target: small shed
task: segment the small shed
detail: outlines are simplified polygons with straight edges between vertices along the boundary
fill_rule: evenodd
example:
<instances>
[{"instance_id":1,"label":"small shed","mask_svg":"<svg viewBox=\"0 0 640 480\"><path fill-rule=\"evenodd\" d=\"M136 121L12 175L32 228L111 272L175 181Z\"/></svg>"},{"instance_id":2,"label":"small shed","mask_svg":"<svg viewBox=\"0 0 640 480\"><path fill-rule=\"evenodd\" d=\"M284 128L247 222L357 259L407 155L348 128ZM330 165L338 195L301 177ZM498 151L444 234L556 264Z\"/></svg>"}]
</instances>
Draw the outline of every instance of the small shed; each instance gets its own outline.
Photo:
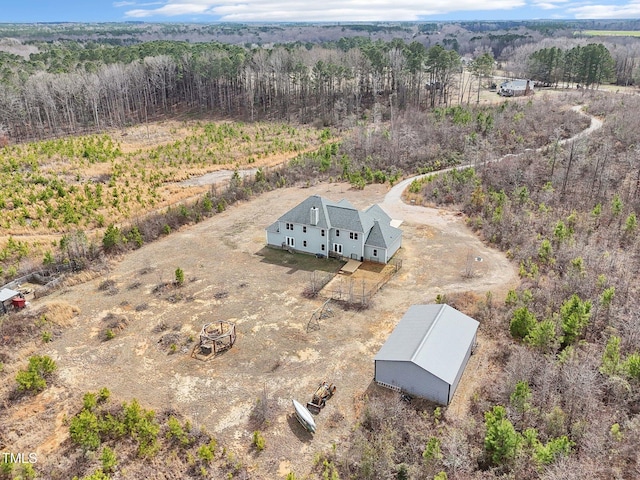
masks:
<instances>
[{"instance_id":1,"label":"small shed","mask_svg":"<svg viewBox=\"0 0 640 480\"><path fill-rule=\"evenodd\" d=\"M479 322L446 304L429 304L425 305L414 305L409 308L374 359L375 367L374 380L380 385L446 405L450 403L475 345Z\"/></svg>"},{"instance_id":2,"label":"small shed","mask_svg":"<svg viewBox=\"0 0 640 480\"><path fill-rule=\"evenodd\" d=\"M11 304L12 300L21 296L20 292L8 288L4 288L0 290L0 313L4 314L8 312L8 308Z\"/></svg>"}]
</instances>

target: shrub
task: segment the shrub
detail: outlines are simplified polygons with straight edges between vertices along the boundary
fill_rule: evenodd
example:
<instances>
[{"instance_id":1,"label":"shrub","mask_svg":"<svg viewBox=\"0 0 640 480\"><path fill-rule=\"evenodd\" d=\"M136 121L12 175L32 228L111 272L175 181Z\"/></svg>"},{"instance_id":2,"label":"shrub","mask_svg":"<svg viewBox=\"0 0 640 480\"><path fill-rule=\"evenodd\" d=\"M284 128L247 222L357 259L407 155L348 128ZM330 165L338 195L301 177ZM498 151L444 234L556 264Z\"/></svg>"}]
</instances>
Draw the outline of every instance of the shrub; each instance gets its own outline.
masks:
<instances>
[{"instance_id":1,"label":"shrub","mask_svg":"<svg viewBox=\"0 0 640 480\"><path fill-rule=\"evenodd\" d=\"M490 411L485 412L485 417L486 433L484 442L485 450L490 459L492 464L497 465L503 464L515 459L520 445L520 439L512 423L506 417L506 411L504 407L497 405Z\"/></svg>"},{"instance_id":2,"label":"shrub","mask_svg":"<svg viewBox=\"0 0 640 480\"><path fill-rule=\"evenodd\" d=\"M97 469L94 473L84 477L80 480L110 480L110 476L101 469ZM76 476L72 478L74 479L72 480L79 480L77 476Z\"/></svg>"},{"instance_id":3,"label":"shrub","mask_svg":"<svg viewBox=\"0 0 640 480\"><path fill-rule=\"evenodd\" d=\"M512 318L510 322L510 332L513 337L521 339L525 338L535 326L537 322L533 314L529 311L527 307L522 307L515 310Z\"/></svg>"},{"instance_id":4,"label":"shrub","mask_svg":"<svg viewBox=\"0 0 640 480\"><path fill-rule=\"evenodd\" d=\"M117 465L117 459L114 451L108 447L104 447L101 457L102 467L103 471L107 473L112 473Z\"/></svg>"},{"instance_id":5,"label":"shrub","mask_svg":"<svg viewBox=\"0 0 640 480\"><path fill-rule=\"evenodd\" d=\"M118 246L122 243L122 235L120 229L111 223L107 228L103 237L102 243L105 250L110 251Z\"/></svg>"},{"instance_id":6,"label":"shrub","mask_svg":"<svg viewBox=\"0 0 640 480\"><path fill-rule=\"evenodd\" d=\"M427 443L425 448L422 454L424 461L429 464L434 463L442 458L439 439L435 437L431 437Z\"/></svg>"},{"instance_id":7,"label":"shrub","mask_svg":"<svg viewBox=\"0 0 640 480\"><path fill-rule=\"evenodd\" d=\"M16 376L19 390L23 391L38 392L47 387L46 379L57 367L54 361L49 356L36 356L29 357L29 365L27 370L20 370Z\"/></svg>"},{"instance_id":8,"label":"shrub","mask_svg":"<svg viewBox=\"0 0 640 480\"><path fill-rule=\"evenodd\" d=\"M72 441L82 447L85 451L92 450L97 450L100 445L101 441L99 433L99 425L97 416L92 412L88 410L82 410L79 414L72 419L70 425L70 436Z\"/></svg>"},{"instance_id":9,"label":"shrub","mask_svg":"<svg viewBox=\"0 0 640 480\"><path fill-rule=\"evenodd\" d=\"M198 450L198 457L204 462L208 464L214 459L215 444L212 449L211 443L207 445L202 445Z\"/></svg>"},{"instance_id":10,"label":"shrub","mask_svg":"<svg viewBox=\"0 0 640 480\"><path fill-rule=\"evenodd\" d=\"M142 235L138 227L134 226L127 235L128 240L133 242L137 248L140 248L143 244L144 243Z\"/></svg>"},{"instance_id":11,"label":"shrub","mask_svg":"<svg viewBox=\"0 0 640 480\"><path fill-rule=\"evenodd\" d=\"M263 450L266 446L266 441L264 437L260 431L257 430L253 432L253 444L257 451L259 452Z\"/></svg>"},{"instance_id":12,"label":"shrub","mask_svg":"<svg viewBox=\"0 0 640 480\"><path fill-rule=\"evenodd\" d=\"M0 474L9 478L14 469L15 464L10 461L9 458L4 456L5 455L0 455Z\"/></svg>"},{"instance_id":13,"label":"shrub","mask_svg":"<svg viewBox=\"0 0 640 480\"><path fill-rule=\"evenodd\" d=\"M174 439L178 441L182 447L188 447L192 442L192 440L180 423L179 420L172 416L168 419L168 432L165 434L168 440Z\"/></svg>"},{"instance_id":14,"label":"shrub","mask_svg":"<svg viewBox=\"0 0 640 480\"><path fill-rule=\"evenodd\" d=\"M175 271L175 281L176 285L181 286L184 284L185 277L184 276L184 272L179 266Z\"/></svg>"},{"instance_id":15,"label":"shrub","mask_svg":"<svg viewBox=\"0 0 640 480\"><path fill-rule=\"evenodd\" d=\"M96 407L97 403L97 399L96 394L92 393L86 393L83 397L83 409L91 411Z\"/></svg>"},{"instance_id":16,"label":"shrub","mask_svg":"<svg viewBox=\"0 0 640 480\"><path fill-rule=\"evenodd\" d=\"M572 443L565 434L564 436L558 438L552 439L545 444L540 444L536 446L533 457L538 464L552 464L559 456L568 456L571 451Z\"/></svg>"},{"instance_id":17,"label":"shrub","mask_svg":"<svg viewBox=\"0 0 640 480\"><path fill-rule=\"evenodd\" d=\"M110 392L106 387L102 387L98 393L98 401L99 403L103 403L107 401L110 396Z\"/></svg>"}]
</instances>

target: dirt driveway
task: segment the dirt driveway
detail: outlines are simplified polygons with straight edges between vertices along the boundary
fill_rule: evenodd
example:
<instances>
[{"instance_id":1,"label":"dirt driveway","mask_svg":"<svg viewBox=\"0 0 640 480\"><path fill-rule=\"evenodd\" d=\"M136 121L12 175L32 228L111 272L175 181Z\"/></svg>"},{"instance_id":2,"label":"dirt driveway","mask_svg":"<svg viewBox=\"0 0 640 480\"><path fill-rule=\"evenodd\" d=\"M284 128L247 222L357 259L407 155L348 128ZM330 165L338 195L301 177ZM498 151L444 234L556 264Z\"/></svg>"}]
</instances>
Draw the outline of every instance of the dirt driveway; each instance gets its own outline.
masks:
<instances>
[{"instance_id":1,"label":"dirt driveway","mask_svg":"<svg viewBox=\"0 0 640 480\"><path fill-rule=\"evenodd\" d=\"M312 313L322 304L322 299L309 300L301 295L314 268L339 268L327 260L264 250L265 227L309 195L319 194L336 201L345 197L360 209L383 201L388 188L378 185L355 191L345 184L324 184L308 188L287 188L267 193L252 201L238 204L209 220L174 233L123 257L106 276L52 295L41 302L62 300L81 308L73 326L46 348L59 364L61 388L47 394L78 408L81 394L107 386L115 398L128 401L136 397L143 405L159 410L173 407L210 431L245 460L254 478L278 478L293 470L299 477L310 471L314 453L347 439L363 393L372 387L373 357L410 304L433 302L437 294L457 291L500 292L517 278L515 270L502 254L485 246L465 227L463 218L451 213L421 208L395 208L390 198L384 205L394 217L403 219L402 270L375 296L372 307L364 313L333 308L334 317L321 320L319 330L306 331ZM188 354L203 323L219 319L236 322L238 335L235 347L207 363L193 359ZM304 432L292 416L291 398L305 403L322 379L336 383L338 390L318 419L318 431L314 438ZM250 453L251 433L258 427L264 434L267 448L257 457ZM185 271L185 286L158 290L158 286L172 282L177 267ZM39 435L51 449L55 436L53 423L41 428ZM268 409L255 408L264 393ZM104 340L108 327L115 333L115 339ZM255 419L265 414L267 422L258 426ZM460 387L461 396L471 389Z\"/></svg>"}]
</instances>

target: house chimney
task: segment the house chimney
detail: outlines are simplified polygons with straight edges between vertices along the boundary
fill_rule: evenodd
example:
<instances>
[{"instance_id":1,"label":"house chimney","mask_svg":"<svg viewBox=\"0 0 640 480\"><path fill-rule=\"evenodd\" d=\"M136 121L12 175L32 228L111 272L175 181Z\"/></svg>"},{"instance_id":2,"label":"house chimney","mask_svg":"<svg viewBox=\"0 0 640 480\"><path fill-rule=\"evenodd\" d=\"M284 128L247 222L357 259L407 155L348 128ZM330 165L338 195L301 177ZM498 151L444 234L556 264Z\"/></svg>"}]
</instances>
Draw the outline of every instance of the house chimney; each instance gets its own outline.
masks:
<instances>
[{"instance_id":1,"label":"house chimney","mask_svg":"<svg viewBox=\"0 0 640 480\"><path fill-rule=\"evenodd\" d=\"M310 212L310 225L317 225L318 223L319 212L317 207L311 207Z\"/></svg>"}]
</instances>

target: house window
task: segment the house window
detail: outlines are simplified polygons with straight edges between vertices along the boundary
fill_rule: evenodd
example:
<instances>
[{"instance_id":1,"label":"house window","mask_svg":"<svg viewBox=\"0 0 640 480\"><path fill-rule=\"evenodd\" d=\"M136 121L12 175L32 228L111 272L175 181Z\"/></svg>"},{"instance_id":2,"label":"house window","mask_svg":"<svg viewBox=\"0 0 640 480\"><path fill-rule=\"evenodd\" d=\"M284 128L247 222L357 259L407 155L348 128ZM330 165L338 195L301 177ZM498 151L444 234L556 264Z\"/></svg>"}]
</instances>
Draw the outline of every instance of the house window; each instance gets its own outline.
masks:
<instances>
[{"instance_id":1,"label":"house window","mask_svg":"<svg viewBox=\"0 0 640 480\"><path fill-rule=\"evenodd\" d=\"M287 235L286 240L286 245L289 247L295 247L295 238L293 237L288 237Z\"/></svg>"},{"instance_id":2,"label":"house window","mask_svg":"<svg viewBox=\"0 0 640 480\"><path fill-rule=\"evenodd\" d=\"M321 236L324 237L325 235L325 231L323 228L321 231Z\"/></svg>"},{"instance_id":3,"label":"house window","mask_svg":"<svg viewBox=\"0 0 640 480\"><path fill-rule=\"evenodd\" d=\"M291 223L286 223L286 230L290 230L293 231L293 224Z\"/></svg>"},{"instance_id":4,"label":"house window","mask_svg":"<svg viewBox=\"0 0 640 480\"><path fill-rule=\"evenodd\" d=\"M307 227L305 226L302 227L303 233L306 233L307 231Z\"/></svg>"},{"instance_id":5,"label":"house window","mask_svg":"<svg viewBox=\"0 0 640 480\"><path fill-rule=\"evenodd\" d=\"M325 245L323 244L321 244L321 250L324 251L325 251Z\"/></svg>"},{"instance_id":6,"label":"house window","mask_svg":"<svg viewBox=\"0 0 640 480\"><path fill-rule=\"evenodd\" d=\"M378 252L377 249L373 249L373 256L376 257L378 256Z\"/></svg>"},{"instance_id":7,"label":"house window","mask_svg":"<svg viewBox=\"0 0 640 480\"><path fill-rule=\"evenodd\" d=\"M354 232L350 232L350 239L354 240L358 240L358 233Z\"/></svg>"},{"instance_id":8,"label":"house window","mask_svg":"<svg viewBox=\"0 0 640 480\"><path fill-rule=\"evenodd\" d=\"M307 242L305 239L303 242L303 247L307 247Z\"/></svg>"},{"instance_id":9,"label":"house window","mask_svg":"<svg viewBox=\"0 0 640 480\"><path fill-rule=\"evenodd\" d=\"M341 244L334 243L333 246L333 250L335 253L342 254L343 249L343 245Z\"/></svg>"},{"instance_id":10,"label":"house window","mask_svg":"<svg viewBox=\"0 0 640 480\"><path fill-rule=\"evenodd\" d=\"M336 230L336 236L340 236L340 231L338 230Z\"/></svg>"}]
</instances>

